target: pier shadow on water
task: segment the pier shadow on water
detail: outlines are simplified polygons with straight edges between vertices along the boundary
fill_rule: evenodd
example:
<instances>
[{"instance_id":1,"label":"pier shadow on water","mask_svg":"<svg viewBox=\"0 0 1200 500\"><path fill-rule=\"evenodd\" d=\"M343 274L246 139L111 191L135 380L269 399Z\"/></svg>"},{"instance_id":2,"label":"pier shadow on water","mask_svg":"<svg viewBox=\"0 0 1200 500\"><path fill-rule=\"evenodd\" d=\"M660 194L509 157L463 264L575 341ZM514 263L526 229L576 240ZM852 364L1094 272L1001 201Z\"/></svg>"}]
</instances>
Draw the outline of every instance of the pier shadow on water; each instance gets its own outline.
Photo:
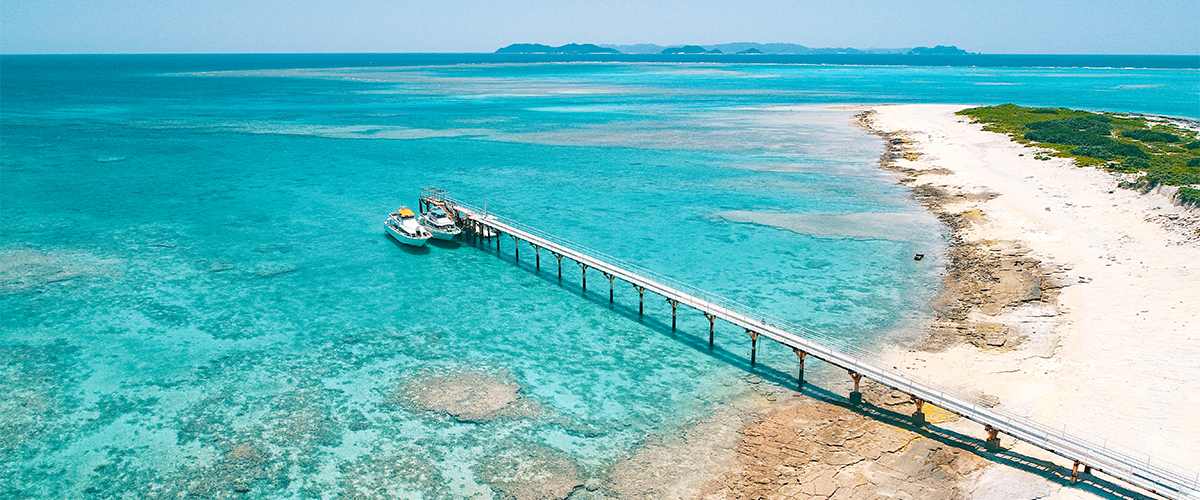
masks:
<instances>
[{"instance_id":1,"label":"pier shadow on water","mask_svg":"<svg viewBox=\"0 0 1200 500\"><path fill-rule=\"evenodd\" d=\"M686 306L679 308L676 327L672 329L669 310L664 315L661 306L645 307L639 315L638 304L628 299L632 289L626 282L625 293L613 293L613 302L609 301L609 284L602 274L589 277L589 288L584 290L578 265L565 256L562 268L567 271L559 278L558 263L554 258L544 259L542 268L538 269L533 257L525 255L516 261L509 239L498 253L494 241L475 244L468 240L461 243L457 240L438 242L441 247L473 246L535 276L542 281L583 297L587 301L643 326L693 351L706 354L716 360L782 388L796 390L798 382L794 363L788 371L771 366L762 359L764 351L776 343L763 336L758 347L759 361L751 366L749 354L749 337L738 326L731 332L728 324L717 323L712 348L708 344L707 329L697 330L695 319L681 320L700 313ZM968 451L988 461L1039 476L1051 482L1089 492L1101 498L1113 500L1159 500L1164 497L1133 489L1118 480L1109 480L1094 473L1085 474L1081 468L1076 485L1070 485L1071 468L1004 448L996 452L986 451L984 439L928 424L919 428L913 425L911 416L864 402L860 404L852 404L847 396L813 384L813 375L807 375L800 394L842 408L883 423L908 430L947 446ZM652 302L666 302L661 296L647 291L644 305L651 306ZM817 372L812 362L821 360L812 356L806 363L808 373ZM843 369L822 362L834 372ZM1015 439L1010 436L1005 436L1010 444ZM986 435L981 424L980 436Z\"/></svg>"}]
</instances>

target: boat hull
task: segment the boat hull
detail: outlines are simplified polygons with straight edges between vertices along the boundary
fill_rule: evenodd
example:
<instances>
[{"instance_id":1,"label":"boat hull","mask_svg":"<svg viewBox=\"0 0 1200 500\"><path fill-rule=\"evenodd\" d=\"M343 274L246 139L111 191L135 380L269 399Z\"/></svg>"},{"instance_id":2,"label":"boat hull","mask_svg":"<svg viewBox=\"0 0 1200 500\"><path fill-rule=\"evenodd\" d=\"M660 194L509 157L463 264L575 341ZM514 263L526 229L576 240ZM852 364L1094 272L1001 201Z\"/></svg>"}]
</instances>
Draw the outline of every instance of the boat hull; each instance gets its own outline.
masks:
<instances>
[{"instance_id":1,"label":"boat hull","mask_svg":"<svg viewBox=\"0 0 1200 500\"><path fill-rule=\"evenodd\" d=\"M421 247L425 245L428 239L429 238L414 238L400 233L389 225L385 224L385 228L388 234L394 239L403 244L416 247Z\"/></svg>"},{"instance_id":2,"label":"boat hull","mask_svg":"<svg viewBox=\"0 0 1200 500\"><path fill-rule=\"evenodd\" d=\"M449 233L439 232L435 230L429 230L432 238L439 240L444 240L446 241L451 240L460 233Z\"/></svg>"}]
</instances>

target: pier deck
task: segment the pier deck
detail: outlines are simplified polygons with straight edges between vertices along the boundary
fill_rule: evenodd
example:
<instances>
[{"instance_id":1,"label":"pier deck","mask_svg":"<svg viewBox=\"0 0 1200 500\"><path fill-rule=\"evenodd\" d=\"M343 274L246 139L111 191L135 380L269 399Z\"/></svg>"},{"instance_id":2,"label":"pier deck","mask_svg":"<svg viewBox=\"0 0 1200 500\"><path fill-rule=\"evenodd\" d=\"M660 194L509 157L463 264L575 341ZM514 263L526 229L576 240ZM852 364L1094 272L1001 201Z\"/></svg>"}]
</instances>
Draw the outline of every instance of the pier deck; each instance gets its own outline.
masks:
<instances>
[{"instance_id":1,"label":"pier deck","mask_svg":"<svg viewBox=\"0 0 1200 500\"><path fill-rule=\"evenodd\" d=\"M491 214L471 205L449 197L441 190L427 187L421 201L423 207L432 204L443 206L457 218L470 237L481 239L495 237L498 249L501 235L512 237L518 259L521 240L533 248L540 269L540 250L547 250L558 259L560 277L563 256L575 262L582 268L585 292L588 269L599 271L610 280L619 279L633 285L642 301L647 290L666 299L672 306L672 327L678 305L685 305L702 313L710 322L710 346L712 342L712 322L719 319L744 329L751 341L752 365L759 337L765 337L793 350L799 356L801 385L805 356L811 356L846 370L855 381L855 392L851 394L851 401L861 400L857 381L863 377L908 394L920 403L926 402L983 425L988 435L986 447L995 452L999 446L998 434L1002 433L1052 452L1074 462L1072 483L1081 471L1094 470L1164 497L1175 499L1200 499L1200 475L1188 469L1156 460L1146 455L1117 447L1107 442L1070 433L1067 425L1050 423L1027 415L1019 415L986 399L977 391L928 379L918 379L887 368L873 355L838 339L699 289L641 267L584 247L510 219ZM914 415L914 424L923 425L923 416Z\"/></svg>"}]
</instances>

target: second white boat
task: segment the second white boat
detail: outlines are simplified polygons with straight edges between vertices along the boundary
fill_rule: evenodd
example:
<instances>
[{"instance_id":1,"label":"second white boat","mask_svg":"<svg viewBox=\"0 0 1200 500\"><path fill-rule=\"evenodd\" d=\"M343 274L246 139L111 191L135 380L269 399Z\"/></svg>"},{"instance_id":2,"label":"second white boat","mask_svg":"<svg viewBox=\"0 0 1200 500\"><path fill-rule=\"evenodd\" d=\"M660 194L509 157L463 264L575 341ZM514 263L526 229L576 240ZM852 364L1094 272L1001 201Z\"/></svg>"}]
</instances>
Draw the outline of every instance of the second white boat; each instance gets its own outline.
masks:
<instances>
[{"instance_id":1,"label":"second white boat","mask_svg":"<svg viewBox=\"0 0 1200 500\"><path fill-rule=\"evenodd\" d=\"M450 240L462 232L461 230L445 211L436 207L427 213L421 215L418 219L419 223L431 234L434 239L443 240Z\"/></svg>"}]
</instances>

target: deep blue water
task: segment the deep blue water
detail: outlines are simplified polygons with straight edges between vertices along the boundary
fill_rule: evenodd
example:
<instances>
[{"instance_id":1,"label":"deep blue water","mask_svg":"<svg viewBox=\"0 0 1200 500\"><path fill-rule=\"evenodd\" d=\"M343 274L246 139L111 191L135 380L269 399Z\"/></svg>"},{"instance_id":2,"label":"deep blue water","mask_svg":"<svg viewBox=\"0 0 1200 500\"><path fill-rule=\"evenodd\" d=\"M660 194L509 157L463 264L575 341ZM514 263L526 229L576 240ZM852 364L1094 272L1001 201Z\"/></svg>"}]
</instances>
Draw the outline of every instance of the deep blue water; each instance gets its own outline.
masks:
<instances>
[{"instance_id":1,"label":"deep blue water","mask_svg":"<svg viewBox=\"0 0 1200 500\"><path fill-rule=\"evenodd\" d=\"M761 396L743 378L751 372L770 384L786 383L796 361L790 350L763 345L755 370L747 366L745 334L718 325L717 350L707 350L707 321L683 311L678 332L669 331L669 306L653 297L639 321L635 291L617 282L615 307L598 275L581 294L578 268L567 263L561 287L546 254L537 273L528 246L515 266L510 239L500 253L455 242L415 251L384 237L382 219L399 205L415 206L419 186L436 185L496 212L867 347L908 335L930 316L925 305L937 289L942 231L877 164L883 143L855 127L848 104L910 102L1058 106L1200 118L1200 74L1191 58L972 57L973 65L925 66L892 57L874 60L670 60L642 57L569 59L522 55L3 56L0 77L0 351L0 497L173 497L332 498L342 496L491 497L506 485L502 472L517 464L598 481L651 436L672 436L738 398ZM416 403L422 396L483 383L519 388L510 412L484 422L462 422Z\"/></svg>"}]
</instances>

